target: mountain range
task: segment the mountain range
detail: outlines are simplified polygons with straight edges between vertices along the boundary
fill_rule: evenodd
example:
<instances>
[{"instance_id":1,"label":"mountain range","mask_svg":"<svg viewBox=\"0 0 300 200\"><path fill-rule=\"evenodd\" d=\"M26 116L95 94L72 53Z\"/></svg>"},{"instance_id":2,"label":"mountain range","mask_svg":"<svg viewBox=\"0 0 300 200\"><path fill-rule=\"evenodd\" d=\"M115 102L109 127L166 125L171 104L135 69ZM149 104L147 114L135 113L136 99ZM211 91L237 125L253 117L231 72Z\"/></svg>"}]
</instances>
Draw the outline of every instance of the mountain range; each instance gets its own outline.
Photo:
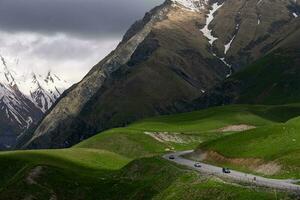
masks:
<instances>
[{"instance_id":1,"label":"mountain range","mask_svg":"<svg viewBox=\"0 0 300 200\"><path fill-rule=\"evenodd\" d=\"M43 76L36 73L18 74L10 67L19 63L1 57L0 72L0 148L17 150L0 152L0 199L41 199L110 200L115 199L148 200L176 199L197 200L202 199L235 200L267 200L280 199L291 200L300 199L299 189L300 171L300 42L300 6L298 0L166 0L163 4L153 9L131 26L115 50L93 67L81 81L62 92L67 87L67 83L51 72Z\"/></svg>"},{"instance_id":2,"label":"mountain range","mask_svg":"<svg viewBox=\"0 0 300 200\"><path fill-rule=\"evenodd\" d=\"M9 61L0 55L0 110L1 108L0 117L0 149L10 148L14 146L18 137L31 126L37 123L41 119L43 115L56 101L67 87L68 83L62 80L56 75L50 72L48 72L46 76L38 75L33 72L28 75L19 74L12 69L12 67L18 67L18 60Z\"/></svg>"},{"instance_id":3,"label":"mountain range","mask_svg":"<svg viewBox=\"0 0 300 200\"><path fill-rule=\"evenodd\" d=\"M189 104L198 100L201 104L203 96L209 96L205 99L210 99L211 91L216 91L216 87L225 81L230 80L261 59L268 59L268 55L277 55L275 49L281 49L284 53L286 48L281 48L298 29L300 8L298 1L264 0L251 1L243 0L167 0L161 5L148 12L143 19L134 23L124 36L117 48L104 59L92 68L82 81L72 86L59 100L36 127L19 140L17 148L60 148L69 147L103 130L114 127L123 126L142 118L165 114L169 114L186 111ZM246 82L251 85L252 77L250 73ZM269 92L260 91L265 95L262 99L268 98ZM207 106L216 104L214 102L208 101ZM251 102L248 96L243 102ZM218 103L223 103L224 99L217 99ZM242 90L247 91L247 85Z\"/></svg>"}]
</instances>

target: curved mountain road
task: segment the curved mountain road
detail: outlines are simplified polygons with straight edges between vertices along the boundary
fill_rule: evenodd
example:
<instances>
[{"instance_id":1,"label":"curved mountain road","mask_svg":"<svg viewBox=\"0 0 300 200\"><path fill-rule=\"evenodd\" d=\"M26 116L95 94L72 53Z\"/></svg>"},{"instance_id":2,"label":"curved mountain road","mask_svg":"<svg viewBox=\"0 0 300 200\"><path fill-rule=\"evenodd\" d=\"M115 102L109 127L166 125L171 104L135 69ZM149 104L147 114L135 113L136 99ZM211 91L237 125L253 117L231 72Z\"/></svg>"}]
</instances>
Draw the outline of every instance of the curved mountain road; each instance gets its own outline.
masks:
<instances>
[{"instance_id":1,"label":"curved mountain road","mask_svg":"<svg viewBox=\"0 0 300 200\"><path fill-rule=\"evenodd\" d=\"M194 166L196 162L182 157L184 155L193 152L192 150L188 151L185 151L170 153L163 156L163 158L181 165L186 166L194 170L204 173L208 173L208 174L223 178L227 178L236 181L245 183L256 186L260 186L289 191L300 193L300 185L293 184L294 180L288 180L274 179L266 178L251 174L241 172L233 170L229 170L232 172L227 174L223 173L222 168L208 164L203 163L199 162L201 165L201 167L196 167ZM174 159L169 159L170 155L174 155Z\"/></svg>"}]
</instances>

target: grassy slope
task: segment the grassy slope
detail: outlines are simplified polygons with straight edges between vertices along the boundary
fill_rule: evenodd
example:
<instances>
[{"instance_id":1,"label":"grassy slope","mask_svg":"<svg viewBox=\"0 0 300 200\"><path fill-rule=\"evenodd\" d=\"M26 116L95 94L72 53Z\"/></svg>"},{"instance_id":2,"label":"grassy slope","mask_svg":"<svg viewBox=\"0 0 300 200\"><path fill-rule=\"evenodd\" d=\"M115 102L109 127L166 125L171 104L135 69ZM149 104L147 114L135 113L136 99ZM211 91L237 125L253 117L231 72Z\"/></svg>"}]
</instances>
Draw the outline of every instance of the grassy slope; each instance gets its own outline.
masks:
<instances>
[{"instance_id":1,"label":"grassy slope","mask_svg":"<svg viewBox=\"0 0 300 200\"><path fill-rule=\"evenodd\" d=\"M64 149L62 150L53 150L31 151L24 151L8 152L0 153L1 164L0 167L1 175L0 184L0 188L6 185L11 181L13 181L30 169L36 166L40 165L59 168L76 173L79 171L82 173L89 174L97 173L100 170L106 171L107 170L115 170L119 169L129 163L129 159L117 154L102 150L88 149Z\"/></svg>"},{"instance_id":2,"label":"grassy slope","mask_svg":"<svg viewBox=\"0 0 300 200\"><path fill-rule=\"evenodd\" d=\"M42 174L34 178L35 183L28 184L25 173L21 175L13 182L0 189L0 199L10 200L11 199L22 199L30 196L34 199L48 199L55 197L58 199L105 199L109 200L116 199L193 199L214 199L217 195L220 200L239 199L275 199L274 193L266 191L249 189L223 183L220 181L206 177L202 177L192 171L188 171L181 168L159 158L145 158L133 162L118 171L109 172L100 170L97 175L71 171L64 168L47 166L43 168ZM286 194L279 193L278 196L288 198Z\"/></svg>"},{"instance_id":3,"label":"grassy slope","mask_svg":"<svg viewBox=\"0 0 300 200\"><path fill-rule=\"evenodd\" d=\"M229 106L212 108L202 111L188 113L161 117L144 120L133 124L127 127L109 130L95 136L75 146L75 148L87 148L104 149L132 158L155 155L165 152L165 149L172 147L177 150L186 149L191 149L199 145L199 142L192 142L185 144L171 143L173 142L162 143L143 133L146 132L157 132L180 133L180 137L184 138L185 137L190 136L200 139L197 141L206 141L222 137L232 133L220 133L216 130L229 125L244 124L253 125L258 127L287 121L289 119L296 116L300 113L300 108L298 105L276 106L257 106L235 105L233 106Z\"/></svg>"},{"instance_id":4,"label":"grassy slope","mask_svg":"<svg viewBox=\"0 0 300 200\"><path fill-rule=\"evenodd\" d=\"M281 106L248 106L236 105L208 109L204 111L154 118L141 121L124 128L114 129L100 134L70 149L60 150L27 151L5 152L0 154L0 169L1 173L0 188L0 199L18 199L32 195L37 199L48 199L54 195L60 199L93 199L97 198L104 199L157 199L180 199L185 198L189 195L190 199L199 199L200 195L204 199L211 199L217 194L220 199L246 199L252 197L256 199L272 199L274 195L265 191L256 191L225 184L216 180L199 179L198 175L180 168L158 158L141 158L164 154L166 148L191 149L200 143L194 142L185 144L167 143L162 143L145 134L144 131L157 132L176 132L181 133L180 137L190 136L199 137L203 141L209 141L224 137L233 133L218 133L216 129L235 124L247 124L257 126L261 129L271 126L277 126L298 114L297 105ZM43 166L41 174L34 177L36 183L28 184L28 176L36 166Z\"/></svg>"},{"instance_id":5,"label":"grassy slope","mask_svg":"<svg viewBox=\"0 0 300 200\"><path fill-rule=\"evenodd\" d=\"M299 173L300 167L300 147L299 143L300 139L300 118L296 118L282 124L275 124L244 132L228 136L225 137L219 140L210 141L199 146L201 149L212 150L230 158L259 158L268 161L275 161L281 164L283 168L280 173L275 175L279 177L294 178L300 179ZM239 168L242 166L236 165L234 166L230 166ZM247 170L247 166L243 166Z\"/></svg>"}]
</instances>

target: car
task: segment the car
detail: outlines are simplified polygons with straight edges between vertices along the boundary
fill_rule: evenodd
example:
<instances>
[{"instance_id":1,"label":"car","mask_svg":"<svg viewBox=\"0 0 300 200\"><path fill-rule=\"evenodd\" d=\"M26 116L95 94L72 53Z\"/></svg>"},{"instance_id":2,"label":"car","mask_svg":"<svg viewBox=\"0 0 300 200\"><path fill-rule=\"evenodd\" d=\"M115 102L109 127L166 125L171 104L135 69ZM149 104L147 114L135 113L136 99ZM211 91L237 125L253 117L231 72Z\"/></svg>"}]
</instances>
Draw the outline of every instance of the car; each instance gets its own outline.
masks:
<instances>
[{"instance_id":1,"label":"car","mask_svg":"<svg viewBox=\"0 0 300 200\"><path fill-rule=\"evenodd\" d=\"M175 158L175 156L174 155L170 155L169 158L169 159L174 160Z\"/></svg>"},{"instance_id":2,"label":"car","mask_svg":"<svg viewBox=\"0 0 300 200\"><path fill-rule=\"evenodd\" d=\"M227 174L231 173L230 169L228 168L224 168L223 167L222 172Z\"/></svg>"},{"instance_id":3,"label":"car","mask_svg":"<svg viewBox=\"0 0 300 200\"><path fill-rule=\"evenodd\" d=\"M199 168L202 167L200 163L195 163L194 166L195 167Z\"/></svg>"}]
</instances>

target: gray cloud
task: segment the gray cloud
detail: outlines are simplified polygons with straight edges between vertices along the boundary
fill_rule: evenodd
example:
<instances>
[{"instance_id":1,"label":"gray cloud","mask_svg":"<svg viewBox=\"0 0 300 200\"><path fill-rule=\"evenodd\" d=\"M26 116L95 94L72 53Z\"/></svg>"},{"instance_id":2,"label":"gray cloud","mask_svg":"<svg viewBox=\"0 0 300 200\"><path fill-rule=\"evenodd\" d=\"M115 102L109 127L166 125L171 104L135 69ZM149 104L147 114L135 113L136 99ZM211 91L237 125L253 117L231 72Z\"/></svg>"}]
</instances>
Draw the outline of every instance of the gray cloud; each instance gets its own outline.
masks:
<instances>
[{"instance_id":1,"label":"gray cloud","mask_svg":"<svg viewBox=\"0 0 300 200\"><path fill-rule=\"evenodd\" d=\"M119 41L114 38L109 38L94 40L85 39L73 37L63 34L44 35L36 33L19 33L11 34L0 31L0 53L8 63L9 68L19 74L30 74L34 72L38 74L45 74L50 70L58 74L59 76L72 83L79 81L89 70L92 66L98 62L106 55L115 48ZM19 64L15 65L14 60L18 60Z\"/></svg>"},{"instance_id":2,"label":"gray cloud","mask_svg":"<svg viewBox=\"0 0 300 200\"><path fill-rule=\"evenodd\" d=\"M165 0L0 0L0 53L8 60L20 60L18 65L11 64L10 67L15 71L21 73L46 73L50 70L72 83L79 81L90 69L94 65L115 48L125 32L133 22L143 17L144 13Z\"/></svg>"},{"instance_id":3,"label":"gray cloud","mask_svg":"<svg viewBox=\"0 0 300 200\"><path fill-rule=\"evenodd\" d=\"M146 11L150 9L156 5L160 4L163 0L0 0L0 29L8 31L23 31L38 32L48 34L60 32L76 34L82 36L94 36L99 37L114 36L119 36L123 34L130 25L136 20L142 17Z\"/></svg>"}]
</instances>

